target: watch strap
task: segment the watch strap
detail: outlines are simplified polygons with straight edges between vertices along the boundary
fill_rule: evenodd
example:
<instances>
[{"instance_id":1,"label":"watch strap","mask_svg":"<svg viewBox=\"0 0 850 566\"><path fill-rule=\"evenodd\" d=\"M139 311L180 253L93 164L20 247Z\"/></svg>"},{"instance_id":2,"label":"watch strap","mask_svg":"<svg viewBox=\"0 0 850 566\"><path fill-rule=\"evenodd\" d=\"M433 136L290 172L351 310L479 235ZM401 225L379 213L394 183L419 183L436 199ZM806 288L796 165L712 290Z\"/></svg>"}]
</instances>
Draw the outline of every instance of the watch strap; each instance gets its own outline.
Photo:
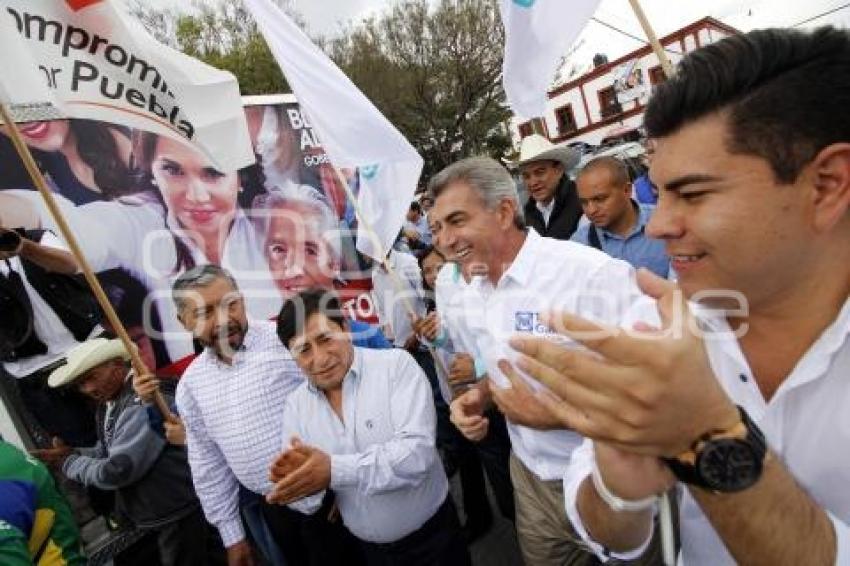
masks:
<instances>
[{"instance_id":1,"label":"watch strap","mask_svg":"<svg viewBox=\"0 0 850 566\"><path fill-rule=\"evenodd\" d=\"M695 441L690 451L684 453L688 457L683 459L681 455L675 458L661 458L680 482L707 489L714 489L700 476L698 464L701 453L704 449L706 444L712 442L712 437L716 438L723 435L725 431L715 431L705 435ZM767 444L763 433L741 406L737 406L743 427L746 431L746 437L742 440L748 443L754 451L757 458L764 460L767 453Z\"/></svg>"}]
</instances>

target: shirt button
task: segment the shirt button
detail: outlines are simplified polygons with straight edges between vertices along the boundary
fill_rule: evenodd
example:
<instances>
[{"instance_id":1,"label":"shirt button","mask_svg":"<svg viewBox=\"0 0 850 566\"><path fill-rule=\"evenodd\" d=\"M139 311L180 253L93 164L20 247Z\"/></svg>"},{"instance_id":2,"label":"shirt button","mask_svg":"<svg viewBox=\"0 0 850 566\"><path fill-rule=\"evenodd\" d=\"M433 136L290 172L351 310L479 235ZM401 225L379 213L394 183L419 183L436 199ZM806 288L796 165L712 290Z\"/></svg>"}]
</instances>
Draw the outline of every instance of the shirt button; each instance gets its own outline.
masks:
<instances>
[{"instance_id":1,"label":"shirt button","mask_svg":"<svg viewBox=\"0 0 850 566\"><path fill-rule=\"evenodd\" d=\"M748 376L742 373L742 374L739 375L741 382L746 383L748 382Z\"/></svg>"}]
</instances>

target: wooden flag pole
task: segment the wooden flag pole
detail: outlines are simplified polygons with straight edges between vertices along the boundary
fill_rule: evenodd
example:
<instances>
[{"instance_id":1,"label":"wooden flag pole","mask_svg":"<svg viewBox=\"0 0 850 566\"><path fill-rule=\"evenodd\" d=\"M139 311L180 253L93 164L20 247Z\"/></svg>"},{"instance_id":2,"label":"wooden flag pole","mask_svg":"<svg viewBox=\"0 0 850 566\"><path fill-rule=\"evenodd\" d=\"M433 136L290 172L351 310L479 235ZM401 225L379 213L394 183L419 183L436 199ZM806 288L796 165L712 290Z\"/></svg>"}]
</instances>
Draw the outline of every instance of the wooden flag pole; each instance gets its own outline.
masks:
<instances>
[{"instance_id":1,"label":"wooden flag pole","mask_svg":"<svg viewBox=\"0 0 850 566\"><path fill-rule=\"evenodd\" d=\"M83 254L73 233L70 229L28 147L24 141L16 124L12 118L5 103L0 102L0 116L5 124L10 138L30 177L43 198L48 209L81 269L84 276L111 326L131 356L131 362L136 373L142 374L150 372L141 359L135 346L118 317L113 307ZM156 391L154 399L155 404L166 420L175 419L160 392Z\"/></svg>"},{"instance_id":2,"label":"wooden flag pole","mask_svg":"<svg viewBox=\"0 0 850 566\"><path fill-rule=\"evenodd\" d=\"M674 68L666 54L646 16L638 0L629 0L629 2L655 54L658 58L661 66L667 78L671 78L674 74Z\"/></svg>"},{"instance_id":3,"label":"wooden flag pole","mask_svg":"<svg viewBox=\"0 0 850 566\"><path fill-rule=\"evenodd\" d=\"M406 290L400 276L392 267L389 262L380 239L369 221L363 214L351 189L342 172L337 166L333 166L334 171L339 181L343 186L347 197L352 204L358 221L366 231L376 251L381 253L381 264L386 269L395 288L397 293L402 297L409 316L413 319L418 318L412 302L406 294ZM449 372L442 360L436 353L433 347L427 346L430 354L441 371L448 378Z\"/></svg>"}]
</instances>

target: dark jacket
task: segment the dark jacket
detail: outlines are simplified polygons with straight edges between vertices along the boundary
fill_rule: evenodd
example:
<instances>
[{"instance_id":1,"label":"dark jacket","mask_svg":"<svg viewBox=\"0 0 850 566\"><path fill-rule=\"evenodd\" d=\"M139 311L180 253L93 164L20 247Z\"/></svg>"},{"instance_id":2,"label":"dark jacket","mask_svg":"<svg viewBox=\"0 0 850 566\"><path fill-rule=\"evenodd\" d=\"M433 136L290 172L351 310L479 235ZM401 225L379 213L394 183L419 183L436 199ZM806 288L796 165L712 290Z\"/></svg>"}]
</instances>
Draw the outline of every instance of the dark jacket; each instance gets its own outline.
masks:
<instances>
[{"instance_id":1,"label":"dark jacket","mask_svg":"<svg viewBox=\"0 0 850 566\"><path fill-rule=\"evenodd\" d=\"M555 192L554 198L555 204L547 226L544 221L542 213L538 209L533 198L529 198L524 208L525 219L526 225L534 229L542 236L568 241L576 229L583 212L577 194L575 184L564 174Z\"/></svg>"},{"instance_id":2,"label":"dark jacket","mask_svg":"<svg viewBox=\"0 0 850 566\"><path fill-rule=\"evenodd\" d=\"M23 270L27 281L55 313L77 341L84 341L102 318L101 310L94 296L81 276L53 273L24 258L16 258ZM34 331L33 309L20 273L14 270L12 261L7 260L9 275L0 275L0 312L4 313L0 327L0 360L11 361L46 353L48 349ZM25 231L20 235L35 242L40 242L44 231Z\"/></svg>"},{"instance_id":3,"label":"dark jacket","mask_svg":"<svg viewBox=\"0 0 850 566\"><path fill-rule=\"evenodd\" d=\"M136 396L129 379L110 412L104 403L98 407L97 418L99 441L94 448L79 449L64 462L63 471L67 477L85 485L116 491L116 506L120 517L128 518L135 526L146 528L159 527L184 517L197 509L200 505L194 491L185 447L173 446L152 427L146 408ZM167 402L172 401L166 390L162 390Z\"/></svg>"}]
</instances>

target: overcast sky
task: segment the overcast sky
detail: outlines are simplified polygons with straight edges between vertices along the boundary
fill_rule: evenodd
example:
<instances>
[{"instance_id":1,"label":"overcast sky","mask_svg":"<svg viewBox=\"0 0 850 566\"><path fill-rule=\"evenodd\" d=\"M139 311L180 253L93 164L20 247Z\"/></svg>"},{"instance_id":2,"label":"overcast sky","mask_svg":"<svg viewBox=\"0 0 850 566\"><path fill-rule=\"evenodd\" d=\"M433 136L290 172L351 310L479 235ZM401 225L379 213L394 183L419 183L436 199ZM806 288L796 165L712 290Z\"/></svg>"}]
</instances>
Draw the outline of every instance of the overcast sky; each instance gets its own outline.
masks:
<instances>
[{"instance_id":1,"label":"overcast sky","mask_svg":"<svg viewBox=\"0 0 850 566\"><path fill-rule=\"evenodd\" d=\"M850 28L850 0L641 0L641 4L659 38L705 16L711 16L744 31L763 27L796 25L811 19L800 27L811 27L828 24ZM612 60L642 46L643 32L627 0L602 0L594 18L599 21L591 20L576 42L568 67L579 72L583 66L589 67L594 54L603 53ZM312 35L336 35L347 24L354 23L388 9L400 0L282 0L290 5L304 17ZM186 6L185 0L148 0L157 7Z\"/></svg>"},{"instance_id":2,"label":"overcast sky","mask_svg":"<svg viewBox=\"0 0 850 566\"><path fill-rule=\"evenodd\" d=\"M708 15L712 16L743 31L761 27L794 25L802 21L840 7L845 7L805 25L812 26L830 23L850 28L850 4L845 0L713 0L706 1L686 0L642 0L641 4L657 34L662 36ZM313 33L325 35L338 33L344 22L356 21L386 9L394 4L395 0L289 0L290 4L303 15ZM583 40L582 52L603 52L614 59L640 46L638 41L591 20L579 40ZM603 0L594 17L636 37L644 36L627 0Z\"/></svg>"}]
</instances>

